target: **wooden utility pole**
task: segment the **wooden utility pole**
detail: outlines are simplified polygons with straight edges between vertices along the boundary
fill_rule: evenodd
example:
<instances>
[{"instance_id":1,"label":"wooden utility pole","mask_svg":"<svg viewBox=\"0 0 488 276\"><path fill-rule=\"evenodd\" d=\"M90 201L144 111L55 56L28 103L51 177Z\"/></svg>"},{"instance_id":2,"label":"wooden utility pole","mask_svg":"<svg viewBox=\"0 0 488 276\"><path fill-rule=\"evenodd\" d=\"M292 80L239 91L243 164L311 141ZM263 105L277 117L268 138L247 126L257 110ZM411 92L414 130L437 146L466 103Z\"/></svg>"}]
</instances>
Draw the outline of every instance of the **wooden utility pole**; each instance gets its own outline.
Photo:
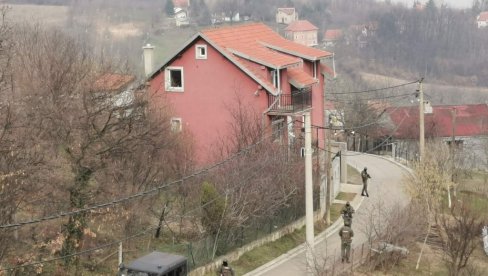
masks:
<instances>
[{"instance_id":1,"label":"wooden utility pole","mask_svg":"<svg viewBox=\"0 0 488 276\"><path fill-rule=\"evenodd\" d=\"M420 133L419 141L419 145L420 161L423 161L424 157L425 145L424 122L424 96L422 86L423 78L419 80L419 89L418 89L420 101L419 102L419 128L420 126L419 135Z\"/></svg>"}]
</instances>

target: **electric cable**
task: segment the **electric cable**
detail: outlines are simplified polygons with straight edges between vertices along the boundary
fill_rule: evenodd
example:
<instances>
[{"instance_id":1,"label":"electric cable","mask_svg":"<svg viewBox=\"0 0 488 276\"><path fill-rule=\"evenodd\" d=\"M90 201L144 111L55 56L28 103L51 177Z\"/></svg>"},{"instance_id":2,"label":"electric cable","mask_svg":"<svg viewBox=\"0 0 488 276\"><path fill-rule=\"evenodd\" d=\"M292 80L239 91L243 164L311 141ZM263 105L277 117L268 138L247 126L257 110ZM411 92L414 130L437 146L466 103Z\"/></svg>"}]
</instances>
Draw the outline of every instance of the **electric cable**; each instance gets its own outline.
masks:
<instances>
[{"instance_id":1,"label":"electric cable","mask_svg":"<svg viewBox=\"0 0 488 276\"><path fill-rule=\"evenodd\" d=\"M358 94L374 92L390 89L397 88L413 84L417 83L421 80L416 80L414 81L405 83L393 86L391 86L379 88L372 89L359 91L339 92L333 93L328 93L326 94L333 95L352 94Z\"/></svg>"},{"instance_id":2,"label":"electric cable","mask_svg":"<svg viewBox=\"0 0 488 276\"><path fill-rule=\"evenodd\" d=\"M7 271L19 269L25 267L32 266L64 259L89 253L102 249L113 246L126 241L137 238L146 234L150 231L157 229L160 226L155 226L153 225L139 232L113 242L108 243L89 249L53 258L43 260L29 263L13 267L4 268L0 266L0 271ZM220 198L217 197L193 209L184 212L181 216L183 216L201 209L206 206L214 202ZM266 168L258 164L255 166L256 170L253 172L260 172ZM248 176L244 181L244 185L248 185L252 176ZM227 194L231 191L244 187L242 186L237 186L231 189L230 189L225 192ZM261 167L257 168L256 167Z\"/></svg>"},{"instance_id":3,"label":"electric cable","mask_svg":"<svg viewBox=\"0 0 488 276\"><path fill-rule=\"evenodd\" d=\"M39 223L46 221L57 219L94 210L113 206L158 192L159 191L177 184L219 167L241 156L271 137L277 132L281 131L281 127L269 135L262 138L255 143L245 148L228 158L224 159L205 168L183 177L177 180L140 192L124 197L107 202L71 211L66 211L55 214L48 215L40 218L25 221L2 225L0 225L0 229L5 229ZM291 122L282 127L288 126Z\"/></svg>"}]
</instances>

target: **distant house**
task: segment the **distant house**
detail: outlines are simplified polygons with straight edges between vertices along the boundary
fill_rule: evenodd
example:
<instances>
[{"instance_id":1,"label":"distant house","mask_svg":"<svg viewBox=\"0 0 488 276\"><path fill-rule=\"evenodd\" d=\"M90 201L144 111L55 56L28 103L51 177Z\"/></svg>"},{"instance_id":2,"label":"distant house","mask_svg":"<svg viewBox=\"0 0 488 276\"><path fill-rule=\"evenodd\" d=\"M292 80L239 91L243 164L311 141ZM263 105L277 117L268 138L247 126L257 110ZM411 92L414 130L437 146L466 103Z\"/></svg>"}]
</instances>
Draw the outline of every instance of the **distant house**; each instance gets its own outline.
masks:
<instances>
[{"instance_id":1,"label":"distant house","mask_svg":"<svg viewBox=\"0 0 488 276\"><path fill-rule=\"evenodd\" d=\"M323 43L325 47L331 47L336 45L336 43L343 39L343 33L341 29L328 29L330 30L326 30L323 36Z\"/></svg>"},{"instance_id":2,"label":"distant house","mask_svg":"<svg viewBox=\"0 0 488 276\"><path fill-rule=\"evenodd\" d=\"M106 104L110 104L113 108L120 109L116 115L120 116L129 115L131 111L131 106L134 101L136 85L135 84L135 76L131 75L123 74L111 73L107 73L102 75L94 82L93 87L94 92L99 94L102 101Z\"/></svg>"},{"instance_id":3,"label":"distant house","mask_svg":"<svg viewBox=\"0 0 488 276\"><path fill-rule=\"evenodd\" d=\"M190 23L190 16L189 12L190 2L189 0L171 0L173 1L174 9L174 14L175 24L177 27L188 26Z\"/></svg>"},{"instance_id":4,"label":"distant house","mask_svg":"<svg viewBox=\"0 0 488 276\"><path fill-rule=\"evenodd\" d=\"M278 8L276 14L276 22L278 23L285 24L289 24L294 21L298 20L298 14L295 9L296 8Z\"/></svg>"},{"instance_id":5,"label":"distant house","mask_svg":"<svg viewBox=\"0 0 488 276\"><path fill-rule=\"evenodd\" d=\"M413 8L418 11L421 11L425 9L425 5L418 1L415 1L413 5Z\"/></svg>"},{"instance_id":6,"label":"distant house","mask_svg":"<svg viewBox=\"0 0 488 276\"><path fill-rule=\"evenodd\" d=\"M174 10L174 15L175 23L177 27L187 26L190 24L190 20L188 12L188 10L177 7L175 7Z\"/></svg>"},{"instance_id":7,"label":"distant house","mask_svg":"<svg viewBox=\"0 0 488 276\"><path fill-rule=\"evenodd\" d=\"M425 139L439 139L449 144L451 143L453 134L457 146L463 149L466 153L480 158L479 154L488 152L488 144L486 143L488 136L488 104L477 104L475 105L455 105L433 106L428 114L425 114L424 121ZM398 151L402 151L412 159L418 151L419 127L419 108L416 106L408 107L392 107L386 108L384 114L386 123L382 132L383 137L387 136L391 136L392 142L396 144ZM487 147L484 152L481 147ZM487 156L482 156L486 159Z\"/></svg>"},{"instance_id":8,"label":"distant house","mask_svg":"<svg viewBox=\"0 0 488 276\"><path fill-rule=\"evenodd\" d=\"M303 45L308 46L314 46L318 45L317 39L318 28L308 21L306 20L297 20L299 21L294 21L288 25L285 29L285 37L290 40Z\"/></svg>"},{"instance_id":9,"label":"distant house","mask_svg":"<svg viewBox=\"0 0 488 276\"><path fill-rule=\"evenodd\" d=\"M148 75L149 92L156 97L151 104L170 104L173 110L171 122L178 130L187 131L194 137L197 160L202 164L210 162L216 146L232 133L228 126L233 117L232 113L240 103L262 115L262 123L274 134L273 138L277 145L290 145L298 135L290 126L302 120L303 112L310 111L313 125L324 126L324 107L325 79L323 74L328 72L322 61L332 56L329 52L305 46L285 39L263 23L252 23L204 30L198 33L152 73ZM323 130L317 130L313 135L319 146L323 148L325 138Z\"/></svg>"},{"instance_id":10,"label":"distant house","mask_svg":"<svg viewBox=\"0 0 488 276\"><path fill-rule=\"evenodd\" d=\"M488 11L484 11L486 12L481 12L477 17L477 24L478 28L483 28L488 27Z\"/></svg>"}]
</instances>

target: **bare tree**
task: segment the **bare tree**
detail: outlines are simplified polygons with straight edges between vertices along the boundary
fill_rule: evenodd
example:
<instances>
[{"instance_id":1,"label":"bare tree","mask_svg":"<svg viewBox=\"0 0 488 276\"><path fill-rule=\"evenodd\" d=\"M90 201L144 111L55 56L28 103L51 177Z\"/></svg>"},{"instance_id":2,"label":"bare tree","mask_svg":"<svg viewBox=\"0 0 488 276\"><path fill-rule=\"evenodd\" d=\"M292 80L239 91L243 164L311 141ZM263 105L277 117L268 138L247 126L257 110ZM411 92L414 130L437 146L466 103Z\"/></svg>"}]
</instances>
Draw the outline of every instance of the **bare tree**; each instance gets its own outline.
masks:
<instances>
[{"instance_id":1,"label":"bare tree","mask_svg":"<svg viewBox=\"0 0 488 276\"><path fill-rule=\"evenodd\" d=\"M442 242L442 249L444 253L444 259L447 265L449 271L449 275L464 275L470 263L470 258L478 245L480 240L480 231L485 224L473 210L465 203L458 204L454 204L447 214L437 214L436 219L438 227L439 236Z\"/></svg>"},{"instance_id":2,"label":"bare tree","mask_svg":"<svg viewBox=\"0 0 488 276\"><path fill-rule=\"evenodd\" d=\"M50 166L59 168L57 176L51 179L49 191L57 191L53 194L57 207L63 209L80 209L97 202L143 190L158 184L170 177L165 161L164 154L177 148L178 143L164 112L162 118L146 112L147 97L138 96L137 87L131 100L122 105L117 104L111 88L111 77L117 69L108 62L99 60L91 51L88 46L58 31L46 31L39 27L35 28L25 26L16 38L18 53L15 66L16 93L26 99L26 113L35 122L39 147L49 158ZM63 244L60 255L69 255L83 247L84 234L89 226L89 213L83 212L70 216L68 222L63 225ZM110 78L101 83L99 81L104 74ZM77 259L66 258L65 263L70 264Z\"/></svg>"}]
</instances>

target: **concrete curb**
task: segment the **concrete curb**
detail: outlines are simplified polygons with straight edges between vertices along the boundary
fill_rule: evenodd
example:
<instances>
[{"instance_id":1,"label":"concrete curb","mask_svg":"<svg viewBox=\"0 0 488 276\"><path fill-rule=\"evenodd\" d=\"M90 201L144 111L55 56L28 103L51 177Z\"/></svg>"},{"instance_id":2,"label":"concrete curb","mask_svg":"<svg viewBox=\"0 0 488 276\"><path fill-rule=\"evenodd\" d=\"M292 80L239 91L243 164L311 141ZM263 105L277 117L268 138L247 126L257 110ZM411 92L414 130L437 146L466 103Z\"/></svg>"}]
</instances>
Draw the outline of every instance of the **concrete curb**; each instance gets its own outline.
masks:
<instances>
[{"instance_id":1,"label":"concrete curb","mask_svg":"<svg viewBox=\"0 0 488 276\"><path fill-rule=\"evenodd\" d=\"M270 270L275 267L302 253L306 250L306 243L302 243L302 244L276 258L252 271L245 274L242 276L256 276L263 275ZM322 242L333 234L337 232L341 226L342 221L343 220L339 218L330 226L324 231L315 237L315 244ZM364 153L361 154L379 157L392 163L400 167L411 175L413 175L413 170L410 168L392 159L379 155ZM353 206L357 212L360 207L365 199L358 193L355 198L357 197L361 197L361 199L357 205L358 206Z\"/></svg>"},{"instance_id":2,"label":"concrete curb","mask_svg":"<svg viewBox=\"0 0 488 276\"><path fill-rule=\"evenodd\" d=\"M278 257L259 267L254 270L247 273L242 276L256 276L263 275L271 269L277 266L302 253L306 251L306 243L302 243L302 244L292 249ZM322 242L333 234L337 232L342 224L343 220L339 217L335 222L321 233L315 237L315 244ZM364 201L364 197L360 196L359 193L355 197L362 197L357 205L358 206L353 206L357 211Z\"/></svg>"}]
</instances>

